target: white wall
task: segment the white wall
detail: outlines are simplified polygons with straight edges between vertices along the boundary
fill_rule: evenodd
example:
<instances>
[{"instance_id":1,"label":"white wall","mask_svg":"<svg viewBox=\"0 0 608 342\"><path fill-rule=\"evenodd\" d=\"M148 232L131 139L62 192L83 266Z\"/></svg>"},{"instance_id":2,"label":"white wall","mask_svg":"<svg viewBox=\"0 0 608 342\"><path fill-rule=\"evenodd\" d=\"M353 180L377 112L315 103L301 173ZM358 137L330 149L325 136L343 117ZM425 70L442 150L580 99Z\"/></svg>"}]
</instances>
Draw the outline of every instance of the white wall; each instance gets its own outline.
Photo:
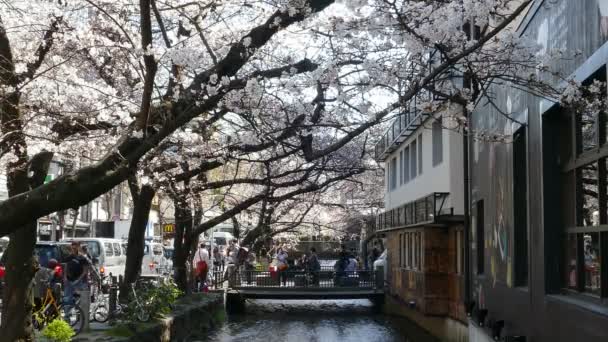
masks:
<instances>
[{"instance_id":1,"label":"white wall","mask_svg":"<svg viewBox=\"0 0 608 342\"><path fill-rule=\"evenodd\" d=\"M433 150L432 127L433 118L430 118L393 152L385 159L385 209L389 210L409 202L414 201L435 192L449 192L450 195L444 204L444 208L454 207L455 214L463 214L463 186L462 135L452 130L442 129L443 149L443 161L434 167L432 166ZM401 185L400 178L402 164L400 160L400 152L422 133L423 146L423 167L422 174L417 174L416 178ZM397 158L397 187L391 191L387 190L390 183L390 163L393 158ZM444 119L444 126L450 125Z\"/></svg>"}]
</instances>

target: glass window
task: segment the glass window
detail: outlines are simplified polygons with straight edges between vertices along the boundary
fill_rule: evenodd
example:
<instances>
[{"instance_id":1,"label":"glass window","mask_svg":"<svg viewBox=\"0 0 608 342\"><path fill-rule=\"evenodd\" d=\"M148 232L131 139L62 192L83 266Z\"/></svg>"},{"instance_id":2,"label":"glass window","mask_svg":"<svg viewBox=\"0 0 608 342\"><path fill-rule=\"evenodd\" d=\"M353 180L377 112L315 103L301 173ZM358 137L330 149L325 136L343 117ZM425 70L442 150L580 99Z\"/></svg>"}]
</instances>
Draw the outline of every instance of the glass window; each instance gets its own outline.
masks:
<instances>
[{"instance_id":1,"label":"glass window","mask_svg":"<svg viewBox=\"0 0 608 342\"><path fill-rule=\"evenodd\" d=\"M423 134L421 133L418 137L418 173L421 174L422 174L423 170L423 159L422 142Z\"/></svg>"},{"instance_id":2,"label":"glass window","mask_svg":"<svg viewBox=\"0 0 608 342\"><path fill-rule=\"evenodd\" d=\"M599 296L601 289L601 275L600 271L601 267L600 254L600 244L599 240L600 234L598 231L593 233L587 233L583 235L584 251L584 272L585 286L584 284L585 291Z\"/></svg>"},{"instance_id":3,"label":"glass window","mask_svg":"<svg viewBox=\"0 0 608 342\"><path fill-rule=\"evenodd\" d=\"M104 243L105 255L108 256L112 256L114 255L113 251L113 247L111 243L107 242Z\"/></svg>"},{"instance_id":4,"label":"glass window","mask_svg":"<svg viewBox=\"0 0 608 342\"><path fill-rule=\"evenodd\" d=\"M577 183L579 198L577 221L579 226L595 226L599 225L599 207L598 162L594 162L577 169Z\"/></svg>"},{"instance_id":5,"label":"glass window","mask_svg":"<svg viewBox=\"0 0 608 342\"><path fill-rule=\"evenodd\" d=\"M433 166L440 164L443 160L443 141L442 136L443 132L442 127L442 122L441 118L439 118L433 122L432 127L432 139L433 147L432 145L433 152L432 154Z\"/></svg>"},{"instance_id":6,"label":"glass window","mask_svg":"<svg viewBox=\"0 0 608 342\"><path fill-rule=\"evenodd\" d=\"M414 233L410 233L409 236L409 242L408 246L409 260L410 261L409 266L410 268L414 268L415 262L414 258L415 256L415 250L414 252L415 246L415 240Z\"/></svg>"},{"instance_id":7,"label":"glass window","mask_svg":"<svg viewBox=\"0 0 608 342\"><path fill-rule=\"evenodd\" d=\"M409 182L410 178L410 166L409 168L410 162L409 164L410 156L410 152L409 154L410 149L409 146L404 149L403 167L404 173L404 183L405 183Z\"/></svg>"},{"instance_id":8,"label":"glass window","mask_svg":"<svg viewBox=\"0 0 608 342\"><path fill-rule=\"evenodd\" d=\"M417 174L417 144L415 139L411 144L410 155L411 153L410 165L411 163L411 179L415 178Z\"/></svg>"},{"instance_id":9,"label":"glass window","mask_svg":"<svg viewBox=\"0 0 608 342\"><path fill-rule=\"evenodd\" d=\"M577 151L581 153L597 148L598 142L598 136L597 117L593 114L587 111L584 111L577 115L578 123L577 127L580 143L578 146Z\"/></svg>"},{"instance_id":10,"label":"glass window","mask_svg":"<svg viewBox=\"0 0 608 342\"><path fill-rule=\"evenodd\" d=\"M122 252L121 254L121 247L119 243L113 243L113 248L115 257L116 256L121 256Z\"/></svg>"},{"instance_id":11,"label":"glass window","mask_svg":"<svg viewBox=\"0 0 608 342\"><path fill-rule=\"evenodd\" d=\"M528 271L529 267L528 250L528 230L527 211L528 201L527 190L528 186L527 175L527 156L526 127L522 125L513 135L513 187L518 190L513 192L513 213L514 219L513 232L514 236L515 282L515 286L528 286Z\"/></svg>"},{"instance_id":12,"label":"glass window","mask_svg":"<svg viewBox=\"0 0 608 342\"><path fill-rule=\"evenodd\" d=\"M396 188L397 182L397 160L396 158L392 158L390 165L389 177L391 178L389 179L390 185L390 190L394 190Z\"/></svg>"},{"instance_id":13,"label":"glass window","mask_svg":"<svg viewBox=\"0 0 608 342\"><path fill-rule=\"evenodd\" d=\"M86 241L88 242L84 242L87 244L89 253L91 256L92 257L99 258L101 254L101 252L100 243L96 241Z\"/></svg>"},{"instance_id":14,"label":"glass window","mask_svg":"<svg viewBox=\"0 0 608 342\"><path fill-rule=\"evenodd\" d=\"M602 288L602 265L605 245L601 242L608 241L608 203L608 161L601 153L595 153L606 146L606 135L604 119L599 120L605 113L604 107L597 107L594 111L563 109L559 114L567 119L561 120L560 132L573 132L577 134L565 134L561 135L557 154L563 162L564 168L561 174L561 185L562 189L561 208L565 232L563 240L562 288L584 293L604 298L608 297L607 287ZM586 86L596 81L606 82L606 68L602 68L589 80L585 81ZM607 85L603 84L604 93ZM588 94L583 93L584 98Z\"/></svg>"},{"instance_id":15,"label":"glass window","mask_svg":"<svg viewBox=\"0 0 608 342\"><path fill-rule=\"evenodd\" d=\"M400 177L400 185L403 185L404 183L404 170L403 166L404 152L402 149L400 152L400 173L399 171Z\"/></svg>"},{"instance_id":16,"label":"glass window","mask_svg":"<svg viewBox=\"0 0 608 342\"><path fill-rule=\"evenodd\" d=\"M577 268L578 270L577 257L577 234L567 234L565 245L565 262L566 268L564 274L566 287L574 290L578 290L578 275Z\"/></svg>"},{"instance_id":17,"label":"glass window","mask_svg":"<svg viewBox=\"0 0 608 342\"><path fill-rule=\"evenodd\" d=\"M403 267L403 234L399 234L399 267Z\"/></svg>"}]
</instances>

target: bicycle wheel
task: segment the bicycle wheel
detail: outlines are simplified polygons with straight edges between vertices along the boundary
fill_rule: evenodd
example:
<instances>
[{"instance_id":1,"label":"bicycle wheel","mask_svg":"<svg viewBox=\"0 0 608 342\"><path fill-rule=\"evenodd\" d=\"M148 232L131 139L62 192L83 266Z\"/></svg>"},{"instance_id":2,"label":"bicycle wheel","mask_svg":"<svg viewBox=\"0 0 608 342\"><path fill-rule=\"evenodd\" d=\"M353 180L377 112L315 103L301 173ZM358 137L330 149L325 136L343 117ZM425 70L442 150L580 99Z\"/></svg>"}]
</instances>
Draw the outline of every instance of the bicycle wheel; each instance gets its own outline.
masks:
<instances>
[{"instance_id":1,"label":"bicycle wheel","mask_svg":"<svg viewBox=\"0 0 608 342\"><path fill-rule=\"evenodd\" d=\"M38 313L34 313L32 316L32 324L34 328L35 329L39 331L44 327L44 321L40 314Z\"/></svg>"},{"instance_id":2,"label":"bicycle wheel","mask_svg":"<svg viewBox=\"0 0 608 342\"><path fill-rule=\"evenodd\" d=\"M137 317L138 320L142 322L146 322L150 320L150 315L146 310L142 308L138 308Z\"/></svg>"},{"instance_id":3,"label":"bicycle wheel","mask_svg":"<svg viewBox=\"0 0 608 342\"><path fill-rule=\"evenodd\" d=\"M93 315L93 319L98 322L103 323L105 323L109 318L109 309L108 307L104 305L99 305L95 310Z\"/></svg>"},{"instance_id":4,"label":"bicycle wheel","mask_svg":"<svg viewBox=\"0 0 608 342\"><path fill-rule=\"evenodd\" d=\"M74 330L76 334L79 334L82 330L84 326L84 314L82 310L79 306L71 305L65 305L60 308L61 318L69 324Z\"/></svg>"}]
</instances>

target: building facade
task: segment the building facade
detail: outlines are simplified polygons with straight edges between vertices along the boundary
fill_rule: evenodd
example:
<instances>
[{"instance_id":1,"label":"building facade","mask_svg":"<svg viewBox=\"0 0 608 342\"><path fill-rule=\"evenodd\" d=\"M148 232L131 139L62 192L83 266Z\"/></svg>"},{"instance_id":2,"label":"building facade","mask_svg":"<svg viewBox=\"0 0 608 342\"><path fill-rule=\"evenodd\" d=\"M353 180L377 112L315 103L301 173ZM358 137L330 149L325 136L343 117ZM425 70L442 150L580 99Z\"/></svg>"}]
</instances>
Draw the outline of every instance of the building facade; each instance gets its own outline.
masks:
<instances>
[{"instance_id":1,"label":"building facade","mask_svg":"<svg viewBox=\"0 0 608 342\"><path fill-rule=\"evenodd\" d=\"M376 147L376 159L385 164L385 210L378 218L376 234L382 235L388 252L386 269L388 286L387 309L392 313L403 314L442 339L449 341L466 341L466 317L463 302L464 267L463 192L463 134L447 128L454 126L454 118L462 113L462 108L457 105L451 105L435 115L418 111L414 105L410 112L399 115Z\"/></svg>"},{"instance_id":2,"label":"building facade","mask_svg":"<svg viewBox=\"0 0 608 342\"><path fill-rule=\"evenodd\" d=\"M489 131L505 137L505 141L488 141L477 139L470 141L471 208L470 245L471 293L468 308L471 314L469 333L472 341L582 341L591 342L608 341L608 196L608 121L606 115L575 110L507 86L494 88L496 109L481 105L471 114L471 128L474 132ZM606 79L608 56L608 0L535 1L516 32L540 44L539 58L556 49L579 53L566 58L552 60L552 67L584 84L596 83L601 88L602 100L606 101ZM510 119L498 111L509 113Z\"/></svg>"}]
</instances>

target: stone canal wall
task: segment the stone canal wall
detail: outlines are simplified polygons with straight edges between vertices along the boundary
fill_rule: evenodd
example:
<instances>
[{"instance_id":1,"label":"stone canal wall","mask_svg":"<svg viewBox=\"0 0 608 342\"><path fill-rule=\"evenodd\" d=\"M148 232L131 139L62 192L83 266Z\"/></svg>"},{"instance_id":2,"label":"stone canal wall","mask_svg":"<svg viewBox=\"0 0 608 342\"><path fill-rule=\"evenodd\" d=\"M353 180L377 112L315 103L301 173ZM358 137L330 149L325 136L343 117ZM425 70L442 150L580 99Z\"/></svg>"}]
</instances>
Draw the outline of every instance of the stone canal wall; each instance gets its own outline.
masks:
<instances>
[{"instance_id":1,"label":"stone canal wall","mask_svg":"<svg viewBox=\"0 0 608 342\"><path fill-rule=\"evenodd\" d=\"M394 315L404 317L408 319L418 327L426 331L430 335L436 337L438 340L448 342L468 342L469 340L467 325L461 322L452 319L448 317L440 317L421 314L417 309L409 307L406 303L399 298L386 293L383 309L384 313L390 315ZM411 340L415 341L419 340L424 341L423 337L412 336ZM415 328L411 331L417 331Z\"/></svg>"},{"instance_id":2,"label":"stone canal wall","mask_svg":"<svg viewBox=\"0 0 608 342\"><path fill-rule=\"evenodd\" d=\"M106 341L111 342L144 341L148 342L187 341L203 340L207 333L221 323L224 319L225 314L223 293L211 293L207 294L195 294L184 297L176 302L174 311L165 318L146 323L128 324L121 324L105 329L93 331L76 336L72 341L87 342L99 342Z\"/></svg>"}]
</instances>

